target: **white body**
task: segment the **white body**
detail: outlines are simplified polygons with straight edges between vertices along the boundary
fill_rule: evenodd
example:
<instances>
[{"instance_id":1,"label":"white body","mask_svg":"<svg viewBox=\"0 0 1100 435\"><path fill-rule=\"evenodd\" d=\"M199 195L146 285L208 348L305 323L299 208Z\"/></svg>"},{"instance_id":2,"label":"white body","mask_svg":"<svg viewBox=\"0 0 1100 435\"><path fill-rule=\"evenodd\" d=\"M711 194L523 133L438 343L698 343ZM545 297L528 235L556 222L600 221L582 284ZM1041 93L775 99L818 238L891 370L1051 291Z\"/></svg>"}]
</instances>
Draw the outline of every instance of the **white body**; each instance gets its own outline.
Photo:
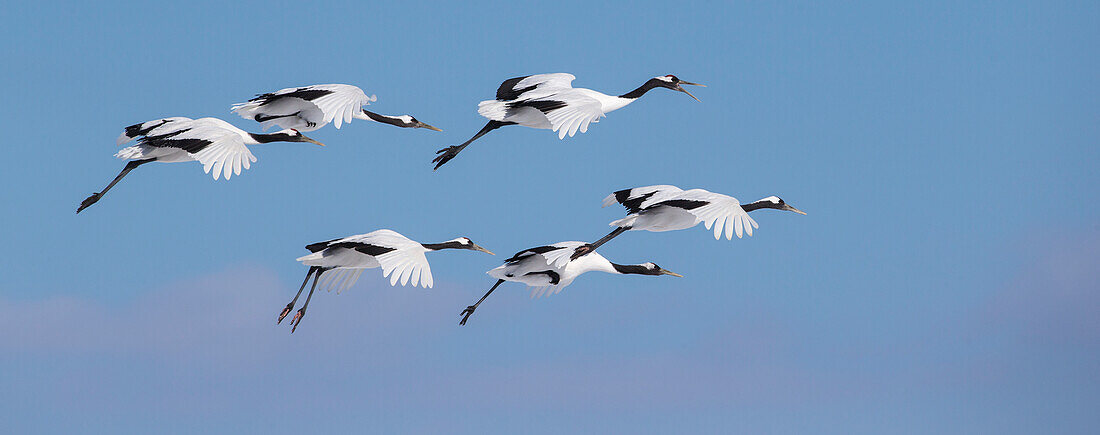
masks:
<instances>
[{"instance_id":1,"label":"white body","mask_svg":"<svg viewBox=\"0 0 1100 435\"><path fill-rule=\"evenodd\" d=\"M668 185L656 185L630 189L629 194L623 203L642 200L633 206L639 210L622 219L611 222L610 225L635 230L658 232L686 229L704 223L707 229L713 229L715 239L719 239L724 230L726 240L731 240L734 232L740 239L744 233L752 237L753 231L758 225L741 206L737 199L726 195L710 192L702 189L682 190L677 187ZM687 201L701 205L688 209L672 205L679 201ZM615 194L611 194L602 201L604 207L619 201Z\"/></svg>"},{"instance_id":2,"label":"white body","mask_svg":"<svg viewBox=\"0 0 1100 435\"><path fill-rule=\"evenodd\" d=\"M178 162L197 161L203 164L204 171L211 174L215 180L224 175L227 180L234 174L239 175L242 169L248 169L251 162L255 162L256 158L246 146L259 143L249 134L222 120L215 118L202 118L193 120L185 117L171 117L151 121L141 124L141 130L157 125L143 135L147 137L168 136L172 141L192 139L212 142L199 152L191 153L179 148L168 146L153 146L143 142L124 148L117 153L115 157L128 160L139 160L154 159L161 162ZM119 146L132 141L141 135L130 136L125 130L116 141Z\"/></svg>"},{"instance_id":3,"label":"white body","mask_svg":"<svg viewBox=\"0 0 1100 435\"><path fill-rule=\"evenodd\" d=\"M585 242L569 241L556 243L550 246L561 248L546 253L531 255L514 263L502 265L486 272L490 276L508 281L523 283L532 288L531 297L558 293L565 287L571 284L578 276L591 271L598 271L617 274L618 273L607 259L594 252L588 254L570 262L569 258L576 248L585 245ZM529 275L526 273L548 271L556 273L560 276L558 284L551 284L551 279L547 274L541 273Z\"/></svg>"},{"instance_id":4,"label":"white body","mask_svg":"<svg viewBox=\"0 0 1100 435\"><path fill-rule=\"evenodd\" d=\"M349 123L353 119L372 120L362 112L362 106L368 105L378 99L373 95L368 97L359 87L345 84L324 84L282 89L272 93L271 101L263 105L261 100L235 104L230 110L247 119L254 120L257 115L265 117L291 115L298 115L281 117L261 122L264 130L276 125L284 129L293 129L304 132L317 130L332 122L338 130L345 123ZM278 97L303 90L307 91L316 90L332 91L332 93L310 100L290 96Z\"/></svg>"},{"instance_id":5,"label":"white body","mask_svg":"<svg viewBox=\"0 0 1100 435\"><path fill-rule=\"evenodd\" d=\"M327 248L296 259L303 264L333 269L322 274L320 288L341 290L348 288L356 282L362 270L382 267L383 277L389 277L391 286L399 282L403 286L411 282L412 286L433 287L433 279L429 264L424 254L430 251L419 243L391 230L383 229L364 234L355 235L332 241L330 244L346 242L365 244L395 249L377 256L368 255L351 248L339 247Z\"/></svg>"},{"instance_id":6,"label":"white body","mask_svg":"<svg viewBox=\"0 0 1100 435\"><path fill-rule=\"evenodd\" d=\"M478 113L491 120L516 123L523 126L541 129L551 129L557 132L560 140L567 135L571 137L578 131L582 133L586 132L590 123L596 122L607 113L623 107L636 100L608 95L589 89L571 87L571 82L576 78L572 74L564 73L532 75L518 82L513 88L522 89L535 86L535 88L520 94L517 98L508 101L488 100L479 103ZM566 103L565 107L554 109L546 113L531 107L508 108L509 103L526 101L556 101Z\"/></svg>"}]
</instances>

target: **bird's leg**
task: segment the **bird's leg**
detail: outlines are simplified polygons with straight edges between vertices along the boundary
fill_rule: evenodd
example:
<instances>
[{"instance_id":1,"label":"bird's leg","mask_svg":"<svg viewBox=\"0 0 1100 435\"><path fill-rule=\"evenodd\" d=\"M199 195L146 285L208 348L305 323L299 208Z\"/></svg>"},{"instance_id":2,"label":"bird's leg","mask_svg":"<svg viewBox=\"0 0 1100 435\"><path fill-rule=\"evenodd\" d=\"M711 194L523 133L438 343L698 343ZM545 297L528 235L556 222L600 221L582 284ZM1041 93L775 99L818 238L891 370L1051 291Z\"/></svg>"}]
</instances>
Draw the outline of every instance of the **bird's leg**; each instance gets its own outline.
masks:
<instances>
[{"instance_id":1,"label":"bird's leg","mask_svg":"<svg viewBox=\"0 0 1100 435\"><path fill-rule=\"evenodd\" d=\"M316 287L320 276L328 269L322 268L319 267L314 277L314 281L303 307L298 310L291 322L292 328L292 333L293 333L303 317Z\"/></svg>"},{"instance_id":2,"label":"bird's leg","mask_svg":"<svg viewBox=\"0 0 1100 435\"><path fill-rule=\"evenodd\" d=\"M504 126L517 124L513 122L490 120L480 131L467 141L459 145L446 148L436 151L437 156L431 161L436 164L434 171L455 157L461 151L472 142L491 131Z\"/></svg>"},{"instance_id":3,"label":"bird's leg","mask_svg":"<svg viewBox=\"0 0 1100 435\"><path fill-rule=\"evenodd\" d=\"M459 325L465 325L468 319L473 313L482 301L483 301L500 285L506 281L502 279L499 279L486 294L482 297L473 305L467 307L460 315L464 315Z\"/></svg>"},{"instance_id":4,"label":"bird's leg","mask_svg":"<svg viewBox=\"0 0 1100 435\"><path fill-rule=\"evenodd\" d=\"M586 244L577 248L571 258L572 261L591 252L597 249L598 247L629 229L629 227L620 227L592 244Z\"/></svg>"},{"instance_id":5,"label":"bird's leg","mask_svg":"<svg viewBox=\"0 0 1100 435\"><path fill-rule=\"evenodd\" d=\"M128 162L117 176L101 191L93 194L84 200L82 202L75 213L79 213L84 209L96 203L108 191L132 170L143 164L154 161L156 159L147 159L143 160L133 160Z\"/></svg>"},{"instance_id":6,"label":"bird's leg","mask_svg":"<svg viewBox=\"0 0 1100 435\"><path fill-rule=\"evenodd\" d=\"M321 268L318 266L312 266L307 273L307 275L295 297L287 305L282 311L277 320L277 324L280 324L285 317L293 308L297 300L304 289L304 288L315 271L319 270Z\"/></svg>"}]
</instances>

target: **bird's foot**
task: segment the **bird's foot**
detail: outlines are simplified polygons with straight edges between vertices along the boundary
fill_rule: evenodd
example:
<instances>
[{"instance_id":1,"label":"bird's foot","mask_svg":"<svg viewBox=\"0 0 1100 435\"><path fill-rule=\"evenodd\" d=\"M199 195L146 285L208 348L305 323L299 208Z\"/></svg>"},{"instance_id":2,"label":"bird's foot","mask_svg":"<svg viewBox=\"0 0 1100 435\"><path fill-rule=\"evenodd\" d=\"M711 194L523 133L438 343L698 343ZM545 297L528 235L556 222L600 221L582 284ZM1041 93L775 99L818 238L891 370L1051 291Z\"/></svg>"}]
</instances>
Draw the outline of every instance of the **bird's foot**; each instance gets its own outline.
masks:
<instances>
[{"instance_id":1,"label":"bird's foot","mask_svg":"<svg viewBox=\"0 0 1100 435\"><path fill-rule=\"evenodd\" d=\"M84 209L94 204L102 197L102 193L97 192L93 194L84 200L82 202L75 213L80 213Z\"/></svg>"},{"instance_id":2,"label":"bird's foot","mask_svg":"<svg viewBox=\"0 0 1100 435\"><path fill-rule=\"evenodd\" d=\"M287 304L287 305L282 311L278 318L277 323L277 324L281 324L281 321L290 313L294 306L294 302L292 302Z\"/></svg>"},{"instance_id":3,"label":"bird's foot","mask_svg":"<svg viewBox=\"0 0 1100 435\"><path fill-rule=\"evenodd\" d=\"M293 317L291 322L292 328L292 334L296 329L301 320L304 316L305 312L305 306L297 311L295 316Z\"/></svg>"},{"instance_id":4,"label":"bird's foot","mask_svg":"<svg viewBox=\"0 0 1100 435\"><path fill-rule=\"evenodd\" d=\"M464 148L460 146L450 146L450 147L438 150L435 154L440 154L431 161L437 164L433 170L437 170L441 166L457 156L457 154Z\"/></svg>"},{"instance_id":5,"label":"bird's foot","mask_svg":"<svg viewBox=\"0 0 1100 435\"><path fill-rule=\"evenodd\" d=\"M308 128L312 128L316 126L316 123L314 122L308 122L307 120L307 126Z\"/></svg>"},{"instance_id":6,"label":"bird's foot","mask_svg":"<svg viewBox=\"0 0 1100 435\"><path fill-rule=\"evenodd\" d=\"M460 315L463 315L463 317L461 321L460 320L460 325L465 325L468 319L473 313L476 308L476 305L472 305L467 307L466 308Z\"/></svg>"},{"instance_id":7,"label":"bird's foot","mask_svg":"<svg viewBox=\"0 0 1100 435\"><path fill-rule=\"evenodd\" d=\"M575 249L575 251L571 256L570 260L574 260L591 252L595 250L591 244L585 244Z\"/></svg>"}]
</instances>

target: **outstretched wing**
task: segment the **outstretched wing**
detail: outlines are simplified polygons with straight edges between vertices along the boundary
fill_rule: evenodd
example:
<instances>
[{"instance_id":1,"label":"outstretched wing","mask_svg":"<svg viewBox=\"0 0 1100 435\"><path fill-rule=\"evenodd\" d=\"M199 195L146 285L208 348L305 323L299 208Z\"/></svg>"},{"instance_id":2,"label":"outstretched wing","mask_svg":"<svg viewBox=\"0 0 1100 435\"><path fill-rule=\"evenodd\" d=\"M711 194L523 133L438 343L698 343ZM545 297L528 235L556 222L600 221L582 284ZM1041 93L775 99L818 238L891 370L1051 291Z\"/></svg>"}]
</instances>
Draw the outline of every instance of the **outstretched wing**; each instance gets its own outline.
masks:
<instances>
[{"instance_id":1,"label":"outstretched wing","mask_svg":"<svg viewBox=\"0 0 1100 435\"><path fill-rule=\"evenodd\" d=\"M510 101L514 100L538 98L539 94L545 95L544 92L550 90L557 90L571 88L571 82L576 78L572 74L564 73L548 73L517 77L506 80L501 84L496 93L496 99L502 101Z\"/></svg>"},{"instance_id":2,"label":"outstretched wing","mask_svg":"<svg viewBox=\"0 0 1100 435\"><path fill-rule=\"evenodd\" d=\"M562 268L569 263L570 257L577 247L585 245L585 242L573 241L567 241L548 245L531 248L518 252L510 258L505 260L505 264L515 264L534 256L542 256L546 264L551 265L558 268Z\"/></svg>"},{"instance_id":3,"label":"outstretched wing","mask_svg":"<svg viewBox=\"0 0 1100 435\"><path fill-rule=\"evenodd\" d=\"M676 194L673 198L664 200L653 205L653 207L664 206L680 208L696 216L699 220L703 221L707 229L713 228L715 239L719 239L724 228L726 239L731 241L734 231L739 239L744 232L751 236L754 228L759 228L757 224L740 205L738 200L730 196L711 192L701 189L693 189Z\"/></svg>"},{"instance_id":4,"label":"outstretched wing","mask_svg":"<svg viewBox=\"0 0 1100 435\"><path fill-rule=\"evenodd\" d=\"M663 200L670 199L683 191L678 187L670 185L654 185L650 186L639 187L617 191L604 198L602 206L605 207L617 202L621 204L627 209L628 213L636 213Z\"/></svg>"},{"instance_id":5,"label":"outstretched wing","mask_svg":"<svg viewBox=\"0 0 1100 435\"><path fill-rule=\"evenodd\" d=\"M116 144L120 146L141 136L149 135L155 129L166 126L168 124L174 122L178 123L182 121L193 121L189 118L183 117L168 117L149 121L133 125L126 127L117 139ZM172 131L171 126L167 126L165 131Z\"/></svg>"},{"instance_id":6,"label":"outstretched wing","mask_svg":"<svg viewBox=\"0 0 1100 435\"><path fill-rule=\"evenodd\" d=\"M556 92L553 96L545 99L528 100L518 104L524 106L534 107L542 111L549 121L552 129L558 133L559 139L563 139L567 134L571 137L579 130L582 134L586 132L590 123L598 122L599 118L605 116L602 109L602 104L597 100L586 95L582 92L574 89L567 89Z\"/></svg>"},{"instance_id":7,"label":"outstretched wing","mask_svg":"<svg viewBox=\"0 0 1100 435\"><path fill-rule=\"evenodd\" d=\"M391 285L396 285L399 280L403 286L410 282L414 287L419 285L425 288L431 288L434 284L429 265L425 255L426 249L419 243L391 230L384 229L365 234L346 238L336 242L354 242L389 248L393 250L373 256L381 266L384 277L389 277Z\"/></svg>"},{"instance_id":8,"label":"outstretched wing","mask_svg":"<svg viewBox=\"0 0 1100 435\"><path fill-rule=\"evenodd\" d=\"M211 173L214 179L218 181L220 174L228 180L234 174L239 175L242 169L248 169L251 162L255 162L256 158L246 146L241 135L229 129L233 127L224 121L214 118L202 118L192 122L191 128L176 135L172 138L187 140L208 141L209 145L194 151L184 149L203 165L205 172ZM151 136L147 136L143 139L148 140Z\"/></svg>"},{"instance_id":9,"label":"outstretched wing","mask_svg":"<svg viewBox=\"0 0 1100 435\"><path fill-rule=\"evenodd\" d=\"M216 181L222 176L228 179L235 174L239 175L242 169L248 169L251 162L255 162L256 158L245 145L242 137L232 125L215 118L203 118L195 120L178 117L152 121L128 127L120 137L120 141L132 139L136 135L141 136L137 145L125 148L116 153L116 157L124 159L137 159L163 157L167 148L182 150L201 163L206 173L211 173Z\"/></svg>"},{"instance_id":10,"label":"outstretched wing","mask_svg":"<svg viewBox=\"0 0 1100 435\"><path fill-rule=\"evenodd\" d=\"M359 87L343 84L323 84L283 89L272 93L261 94L247 102L234 105L231 110L243 117L264 123L265 128L272 124L285 128L302 128L305 121L315 124L312 130L331 122L339 129L343 123L350 122L363 105L367 105L376 100L375 96L368 97Z\"/></svg>"}]
</instances>

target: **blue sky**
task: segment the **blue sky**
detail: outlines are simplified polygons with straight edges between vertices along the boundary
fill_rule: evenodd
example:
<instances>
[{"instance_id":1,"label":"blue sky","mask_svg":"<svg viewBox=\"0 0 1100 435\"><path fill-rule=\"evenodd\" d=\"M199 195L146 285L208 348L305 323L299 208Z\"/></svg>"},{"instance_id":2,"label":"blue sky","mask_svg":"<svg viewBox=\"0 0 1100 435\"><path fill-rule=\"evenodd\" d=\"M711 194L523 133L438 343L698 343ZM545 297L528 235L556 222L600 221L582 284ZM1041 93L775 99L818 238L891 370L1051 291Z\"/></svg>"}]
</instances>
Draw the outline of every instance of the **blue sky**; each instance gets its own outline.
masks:
<instances>
[{"instance_id":1,"label":"blue sky","mask_svg":"<svg viewBox=\"0 0 1100 435\"><path fill-rule=\"evenodd\" d=\"M264 2L95 3L26 2L6 7L0 34L4 102L0 110L9 164L0 174L4 221L0 237L10 247L0 269L0 418L16 432L366 431L416 432L1007 433L1094 433L1100 425L1100 287L1100 255L1098 57L1100 6L1091 2L847 2L826 5L741 3L596 2L428 4L414 2L309 4ZM388 227L425 242L465 236L503 255L548 242L599 238L623 211L598 205L609 191L652 183L704 188L750 201L775 193L810 215L761 211L753 238L717 242L702 228L670 233L629 233L600 250L617 263L657 262L685 279L588 275L555 297L532 301L518 284L504 286L461 328L458 313L493 283L484 273L503 257L446 251L432 256L435 289L394 288L370 272L344 294L317 293L297 334L273 323L306 271L292 260L311 242ZM412 115L445 131L410 131L362 122L310 134L329 145L273 144L254 148L259 161L239 177L214 183L196 164L158 164L139 168L96 205L77 217L75 207L121 169L113 140L125 125L165 116L216 116L255 132L257 125L232 116L228 106L260 92L313 83L353 83L378 96L373 111ZM429 163L436 149L463 141L484 125L475 108L509 76L571 71L577 86L620 94L659 74L709 84L695 93L703 102L661 89L564 142L549 132L511 127L489 134L434 174Z\"/></svg>"}]
</instances>

